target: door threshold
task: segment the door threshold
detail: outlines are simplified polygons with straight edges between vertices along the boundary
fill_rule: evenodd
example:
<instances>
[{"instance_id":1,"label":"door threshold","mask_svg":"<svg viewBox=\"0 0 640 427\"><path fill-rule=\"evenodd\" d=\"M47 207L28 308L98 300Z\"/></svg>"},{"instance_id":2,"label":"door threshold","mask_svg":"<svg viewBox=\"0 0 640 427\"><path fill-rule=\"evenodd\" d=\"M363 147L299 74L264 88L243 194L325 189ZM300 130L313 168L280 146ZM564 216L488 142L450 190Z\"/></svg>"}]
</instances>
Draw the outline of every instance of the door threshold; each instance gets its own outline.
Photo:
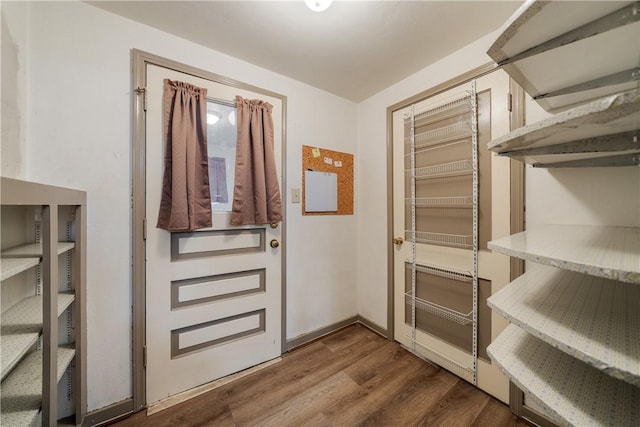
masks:
<instances>
[{"instance_id":1,"label":"door threshold","mask_svg":"<svg viewBox=\"0 0 640 427\"><path fill-rule=\"evenodd\" d=\"M263 369L282 361L282 357L278 357L271 360L210 382L166 398L150 405L147 409L147 416L154 414L188 400L215 389Z\"/></svg>"}]
</instances>

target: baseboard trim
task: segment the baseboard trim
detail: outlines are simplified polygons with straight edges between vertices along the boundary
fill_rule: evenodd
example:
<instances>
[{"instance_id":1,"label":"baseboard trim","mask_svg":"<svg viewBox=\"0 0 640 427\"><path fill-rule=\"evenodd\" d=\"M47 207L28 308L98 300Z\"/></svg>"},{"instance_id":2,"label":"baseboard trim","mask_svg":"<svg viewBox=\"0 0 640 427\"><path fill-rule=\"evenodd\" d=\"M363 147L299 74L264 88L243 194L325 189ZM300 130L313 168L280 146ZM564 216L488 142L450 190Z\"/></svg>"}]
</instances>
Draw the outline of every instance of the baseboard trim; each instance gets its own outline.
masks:
<instances>
[{"instance_id":1,"label":"baseboard trim","mask_svg":"<svg viewBox=\"0 0 640 427\"><path fill-rule=\"evenodd\" d=\"M88 413L85 417L82 423L83 427L97 426L116 421L119 419L126 417L133 413L133 398L128 398L128 399L115 403Z\"/></svg>"},{"instance_id":2,"label":"baseboard trim","mask_svg":"<svg viewBox=\"0 0 640 427\"><path fill-rule=\"evenodd\" d=\"M305 334L299 336L290 340L287 340L287 351L290 351L296 348L311 342L336 331L356 323L358 323L359 317L356 315L338 322Z\"/></svg>"},{"instance_id":3,"label":"baseboard trim","mask_svg":"<svg viewBox=\"0 0 640 427\"><path fill-rule=\"evenodd\" d=\"M361 324L376 333L380 335L386 339L389 339L387 329L384 328L370 320L360 315L356 316L358 317L357 322Z\"/></svg>"}]
</instances>

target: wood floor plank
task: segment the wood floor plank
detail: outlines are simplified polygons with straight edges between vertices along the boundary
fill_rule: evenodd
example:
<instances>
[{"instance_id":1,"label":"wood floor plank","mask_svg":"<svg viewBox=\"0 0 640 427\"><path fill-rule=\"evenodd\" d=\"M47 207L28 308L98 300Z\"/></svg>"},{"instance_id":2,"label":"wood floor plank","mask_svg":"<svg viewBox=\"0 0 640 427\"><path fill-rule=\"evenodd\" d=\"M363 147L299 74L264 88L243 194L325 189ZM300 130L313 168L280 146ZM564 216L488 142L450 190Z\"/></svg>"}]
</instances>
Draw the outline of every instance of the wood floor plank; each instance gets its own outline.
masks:
<instances>
[{"instance_id":1,"label":"wood floor plank","mask_svg":"<svg viewBox=\"0 0 640 427\"><path fill-rule=\"evenodd\" d=\"M323 413L318 413L312 418L311 419L304 422L299 426L301 427L333 427L333 426L326 417Z\"/></svg>"},{"instance_id":2,"label":"wood floor plank","mask_svg":"<svg viewBox=\"0 0 640 427\"><path fill-rule=\"evenodd\" d=\"M295 383L312 371L316 370L325 365L325 361L335 357L322 343L316 342L311 345L304 347L293 353L285 356L287 363L280 362L277 366L271 366L262 371L225 386L222 390L227 397L226 402L238 407L244 403L253 401L267 393L271 393L274 389L291 383Z\"/></svg>"},{"instance_id":3,"label":"wood floor plank","mask_svg":"<svg viewBox=\"0 0 640 427\"><path fill-rule=\"evenodd\" d=\"M250 425L257 425L267 427L294 426L298 426L321 412L325 407L333 405L334 403L354 394L358 390L358 385L347 375L342 371L332 376L292 398L271 409L269 417L254 419L250 421Z\"/></svg>"},{"instance_id":4,"label":"wood floor plank","mask_svg":"<svg viewBox=\"0 0 640 427\"><path fill-rule=\"evenodd\" d=\"M237 425L233 419L232 415L227 405L225 411L212 418L206 418L200 415L200 421L195 421L192 419L185 417L179 424L173 423L166 425L169 426L195 426L218 427L237 427Z\"/></svg>"},{"instance_id":5,"label":"wood floor plank","mask_svg":"<svg viewBox=\"0 0 640 427\"><path fill-rule=\"evenodd\" d=\"M234 420L240 424L244 424L265 412L301 393L349 366L379 348L380 342L370 336L353 342L351 346L345 347L327 356L319 357L304 366L292 366L290 371L278 380L265 382L259 387L264 392L239 399L234 397L229 400Z\"/></svg>"},{"instance_id":6,"label":"wood floor plank","mask_svg":"<svg viewBox=\"0 0 640 427\"><path fill-rule=\"evenodd\" d=\"M423 372L411 381L386 405L379 408L360 424L364 426L414 426L437 406L442 399L460 379L443 369L435 366L428 366Z\"/></svg>"},{"instance_id":7,"label":"wood floor plank","mask_svg":"<svg viewBox=\"0 0 640 427\"><path fill-rule=\"evenodd\" d=\"M457 427L467 427L472 424L484 407L489 399L489 396L465 381L459 380L451 389L440 401L436 408L425 417L417 423L418 425L434 427L438 426Z\"/></svg>"},{"instance_id":8,"label":"wood floor plank","mask_svg":"<svg viewBox=\"0 0 640 427\"><path fill-rule=\"evenodd\" d=\"M514 427L520 427L527 426L528 423L514 415L507 406L495 399L489 399L489 400L483 409L470 427L482 427L490 425L496 425Z\"/></svg>"},{"instance_id":9,"label":"wood floor plank","mask_svg":"<svg viewBox=\"0 0 640 427\"><path fill-rule=\"evenodd\" d=\"M334 426L351 426L356 425L369 416L378 408L384 406L411 381L422 374L423 370L430 369L423 361L407 352L403 352L395 362L395 366L381 374L377 375L365 383L355 392L322 412Z\"/></svg>"},{"instance_id":10,"label":"wood floor plank","mask_svg":"<svg viewBox=\"0 0 640 427\"><path fill-rule=\"evenodd\" d=\"M364 338L368 340L372 340L381 343L385 342L386 340L377 334L371 335L371 331L361 325L357 324L342 329L335 333L321 339L321 342L326 345L330 351L336 352L348 347L352 346Z\"/></svg>"},{"instance_id":11,"label":"wood floor plank","mask_svg":"<svg viewBox=\"0 0 640 427\"><path fill-rule=\"evenodd\" d=\"M348 427L359 425L382 427L401 427L414 425L480 427L521 427L529 424L512 416L507 406L439 367L427 363L403 349L396 343L388 341L362 326L351 326L284 355L281 362L147 417L144 410L116 423L116 427L178 427L276 425L280 427Z\"/></svg>"},{"instance_id":12,"label":"wood floor plank","mask_svg":"<svg viewBox=\"0 0 640 427\"><path fill-rule=\"evenodd\" d=\"M146 411L142 411L131 416L115 424L117 427L163 427L186 426L205 426L212 425L224 427L236 425L232 418L231 413L227 405L218 405L214 402L209 401L193 402L197 399L193 399L189 401L162 411L151 416L146 416Z\"/></svg>"},{"instance_id":13,"label":"wood floor plank","mask_svg":"<svg viewBox=\"0 0 640 427\"><path fill-rule=\"evenodd\" d=\"M386 341L375 351L368 355L364 358L345 369L346 373L359 384L361 385L373 378L377 375L390 369L403 355L407 353L400 345L394 342Z\"/></svg>"}]
</instances>

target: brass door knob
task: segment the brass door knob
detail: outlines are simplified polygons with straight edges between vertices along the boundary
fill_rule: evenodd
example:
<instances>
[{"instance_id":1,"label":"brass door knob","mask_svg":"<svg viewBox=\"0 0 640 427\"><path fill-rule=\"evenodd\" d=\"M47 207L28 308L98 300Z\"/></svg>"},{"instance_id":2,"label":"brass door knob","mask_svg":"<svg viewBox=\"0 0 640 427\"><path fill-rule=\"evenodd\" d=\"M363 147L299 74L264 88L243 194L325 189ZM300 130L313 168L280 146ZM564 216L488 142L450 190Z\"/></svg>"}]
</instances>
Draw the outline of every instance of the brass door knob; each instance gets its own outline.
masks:
<instances>
[{"instance_id":1,"label":"brass door knob","mask_svg":"<svg viewBox=\"0 0 640 427\"><path fill-rule=\"evenodd\" d=\"M274 239L273 238L270 242L271 249L272 248L277 248L279 247L279 243L278 240Z\"/></svg>"},{"instance_id":2,"label":"brass door knob","mask_svg":"<svg viewBox=\"0 0 640 427\"><path fill-rule=\"evenodd\" d=\"M404 241L402 237L397 237L393 239L393 243L396 245L402 245Z\"/></svg>"}]
</instances>

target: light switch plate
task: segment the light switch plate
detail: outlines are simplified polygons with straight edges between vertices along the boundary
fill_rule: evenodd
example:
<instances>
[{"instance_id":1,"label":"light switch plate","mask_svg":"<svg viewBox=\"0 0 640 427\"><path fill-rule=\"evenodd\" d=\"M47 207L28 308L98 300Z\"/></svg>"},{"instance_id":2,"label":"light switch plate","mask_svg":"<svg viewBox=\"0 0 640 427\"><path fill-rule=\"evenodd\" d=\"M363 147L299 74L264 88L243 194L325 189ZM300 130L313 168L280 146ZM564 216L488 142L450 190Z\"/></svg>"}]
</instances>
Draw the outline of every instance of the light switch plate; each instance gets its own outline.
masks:
<instances>
[{"instance_id":1,"label":"light switch plate","mask_svg":"<svg viewBox=\"0 0 640 427\"><path fill-rule=\"evenodd\" d=\"M291 190L291 195L292 203L301 203L301 190L298 188L294 188L292 189Z\"/></svg>"}]
</instances>

